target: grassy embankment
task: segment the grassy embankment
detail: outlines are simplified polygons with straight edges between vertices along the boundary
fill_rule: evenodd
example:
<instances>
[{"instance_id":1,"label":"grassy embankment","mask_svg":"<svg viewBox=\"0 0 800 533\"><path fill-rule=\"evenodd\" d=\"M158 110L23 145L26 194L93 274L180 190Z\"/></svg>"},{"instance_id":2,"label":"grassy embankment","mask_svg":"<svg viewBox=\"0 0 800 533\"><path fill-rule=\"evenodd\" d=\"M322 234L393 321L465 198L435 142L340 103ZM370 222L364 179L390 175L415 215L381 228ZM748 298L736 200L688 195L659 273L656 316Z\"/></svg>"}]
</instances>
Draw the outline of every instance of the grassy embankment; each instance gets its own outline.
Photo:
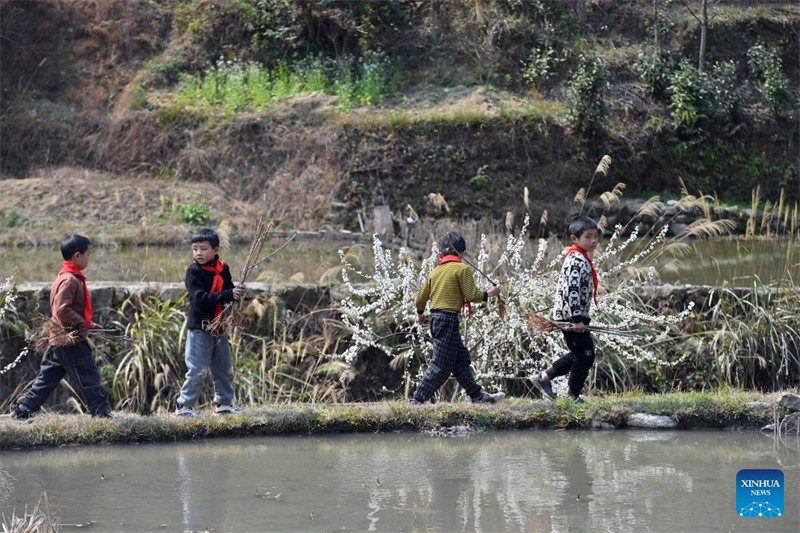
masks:
<instances>
[{"instance_id":1,"label":"grassy embankment","mask_svg":"<svg viewBox=\"0 0 800 533\"><path fill-rule=\"evenodd\" d=\"M617 428L626 428L629 415L640 413L670 416L677 422L677 429L714 428L739 428L756 429L775 420L778 394L716 391L707 393L675 393L655 395L631 394L592 398L588 404L577 405L564 398L552 403L539 400L511 399L497 406L475 406L467 402L448 403L432 406L412 407L402 402L313 405L295 404L245 409L242 416L215 417L209 414L192 419L177 419L165 414L150 416L122 414L115 420L96 419L80 415L42 415L27 423L4 418L0 423L0 449L19 449L48 446L171 441L201 438L360 432L429 431L465 425L469 431L516 429L574 429L591 428L594 422L603 422ZM765 402L768 406L749 402Z\"/></svg>"}]
</instances>

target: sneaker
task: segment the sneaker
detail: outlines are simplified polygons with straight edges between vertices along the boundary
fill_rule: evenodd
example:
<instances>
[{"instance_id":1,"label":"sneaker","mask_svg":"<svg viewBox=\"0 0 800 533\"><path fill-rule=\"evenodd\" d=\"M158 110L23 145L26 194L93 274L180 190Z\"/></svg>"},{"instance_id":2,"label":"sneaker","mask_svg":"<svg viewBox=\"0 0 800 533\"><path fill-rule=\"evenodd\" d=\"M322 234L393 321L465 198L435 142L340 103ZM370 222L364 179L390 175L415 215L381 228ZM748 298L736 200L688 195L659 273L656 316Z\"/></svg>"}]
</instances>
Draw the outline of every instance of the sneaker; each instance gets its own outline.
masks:
<instances>
[{"instance_id":1,"label":"sneaker","mask_svg":"<svg viewBox=\"0 0 800 533\"><path fill-rule=\"evenodd\" d=\"M557 396L552 390L552 386L550 380L543 380L539 374L531 378L532 383L534 384L544 397L546 397L551 400L555 400Z\"/></svg>"},{"instance_id":2,"label":"sneaker","mask_svg":"<svg viewBox=\"0 0 800 533\"><path fill-rule=\"evenodd\" d=\"M490 394L488 393L483 393L480 397L472 399L473 403L487 403L494 404L499 402L504 399L506 393L500 392Z\"/></svg>"},{"instance_id":3,"label":"sneaker","mask_svg":"<svg viewBox=\"0 0 800 533\"><path fill-rule=\"evenodd\" d=\"M587 403L587 402L583 396L579 395L577 396L572 397L573 402L577 404L583 404Z\"/></svg>"},{"instance_id":4,"label":"sneaker","mask_svg":"<svg viewBox=\"0 0 800 533\"><path fill-rule=\"evenodd\" d=\"M102 418L111 419L118 418L110 411L106 412L104 412L92 414L91 416L97 418Z\"/></svg>"},{"instance_id":5,"label":"sneaker","mask_svg":"<svg viewBox=\"0 0 800 533\"><path fill-rule=\"evenodd\" d=\"M424 404L424 402L421 402L415 399L416 398L412 398L408 401L408 405L411 406L419 406Z\"/></svg>"},{"instance_id":6,"label":"sneaker","mask_svg":"<svg viewBox=\"0 0 800 533\"><path fill-rule=\"evenodd\" d=\"M173 414L173 416L178 417L196 417L196 411L191 407L179 405Z\"/></svg>"},{"instance_id":7,"label":"sneaker","mask_svg":"<svg viewBox=\"0 0 800 533\"><path fill-rule=\"evenodd\" d=\"M17 420L27 420L33 416L33 412L28 409L24 404L18 403L20 404L12 404L12 410L10 414L10 418Z\"/></svg>"},{"instance_id":8,"label":"sneaker","mask_svg":"<svg viewBox=\"0 0 800 533\"><path fill-rule=\"evenodd\" d=\"M223 415L236 414L241 414L242 412L240 409L231 405L223 405L214 403L214 414L219 416Z\"/></svg>"}]
</instances>

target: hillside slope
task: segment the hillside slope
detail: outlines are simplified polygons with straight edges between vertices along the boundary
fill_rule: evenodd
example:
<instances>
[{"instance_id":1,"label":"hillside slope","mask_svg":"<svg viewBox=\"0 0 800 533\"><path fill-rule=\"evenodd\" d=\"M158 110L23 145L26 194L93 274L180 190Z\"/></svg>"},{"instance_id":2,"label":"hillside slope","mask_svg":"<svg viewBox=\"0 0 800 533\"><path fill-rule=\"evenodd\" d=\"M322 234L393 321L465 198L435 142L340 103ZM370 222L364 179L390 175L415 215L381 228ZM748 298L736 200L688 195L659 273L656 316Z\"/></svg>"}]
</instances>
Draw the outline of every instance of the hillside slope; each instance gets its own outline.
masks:
<instances>
[{"instance_id":1,"label":"hillside slope","mask_svg":"<svg viewBox=\"0 0 800 533\"><path fill-rule=\"evenodd\" d=\"M602 154L612 155L611 172L592 183L593 195L624 181L634 194L676 193L682 178L693 193L709 193L729 202L746 201L757 184L774 201L783 187L792 201L798 199L798 95L800 10L795 2L718 2L711 6L705 78L695 73L699 44L698 3L662 2L659 26L664 60L654 63L652 2L628 0L480 0L375 2L254 0L149 2L145 0L1 1L0 52L2 75L0 170L4 179L51 179L58 188L58 167L92 171L100 195L112 196L116 184L164 183L176 198L182 183L224 215L262 213L285 227L359 229L356 212L386 203L397 213L407 206L436 217L440 210L427 201L431 192L443 195L453 216L475 218L549 211L552 228L561 228L576 190L587 185ZM31 209L30 189L0 180L7 226L9 214L46 224L49 211ZM524 187L530 189L531 206L521 203Z\"/></svg>"}]
</instances>

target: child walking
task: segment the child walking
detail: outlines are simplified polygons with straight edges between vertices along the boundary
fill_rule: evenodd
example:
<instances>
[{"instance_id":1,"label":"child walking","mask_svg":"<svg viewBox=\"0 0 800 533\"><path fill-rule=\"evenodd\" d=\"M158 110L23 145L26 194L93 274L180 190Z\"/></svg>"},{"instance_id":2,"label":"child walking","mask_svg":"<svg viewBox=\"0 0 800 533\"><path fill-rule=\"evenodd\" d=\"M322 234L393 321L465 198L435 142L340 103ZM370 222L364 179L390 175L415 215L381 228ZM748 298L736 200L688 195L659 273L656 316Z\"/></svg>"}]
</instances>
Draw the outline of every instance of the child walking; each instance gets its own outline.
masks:
<instances>
[{"instance_id":1,"label":"child walking","mask_svg":"<svg viewBox=\"0 0 800 533\"><path fill-rule=\"evenodd\" d=\"M554 400L556 396L552 389L551 380L569 373L568 385L571 398L577 403L586 402L580 394L595 359L594 345L590 332L584 327L590 324L590 312L592 300L597 304L598 277L589 254L596 249L598 242L597 224L590 217L578 216L569 224L569 232L572 245L567 251L558 279L554 304L554 320L572 322L572 329L563 332L569 352L553 363L551 367L539 375L532 378L532 382L547 397Z\"/></svg>"},{"instance_id":2,"label":"child walking","mask_svg":"<svg viewBox=\"0 0 800 533\"><path fill-rule=\"evenodd\" d=\"M108 392L102 386L99 372L88 340L89 330L97 325L92 321L93 311L90 295L83 272L89 264L91 241L87 238L73 233L63 240L60 250L64 260L51 288L50 296L51 320L54 324L49 335L48 346L43 356L39 372L33 385L12 408L10 416L14 419L27 419L37 412L63 378L68 375L78 387L90 414L97 417L112 418Z\"/></svg>"},{"instance_id":3,"label":"child walking","mask_svg":"<svg viewBox=\"0 0 800 533\"><path fill-rule=\"evenodd\" d=\"M430 330L433 340L433 358L410 401L410 405L420 405L431 399L452 373L474 403L497 403L506 395L501 392L490 394L481 391L481 387L474 379L470 364L469 352L462 340L459 329L459 315L463 303L484 302L500 293L502 288L497 284L487 291L479 291L476 287L474 276L470 268L462 262L461 255L466 249L466 243L462 236L454 232L449 232L443 236L438 244L440 260L416 296L417 322L423 324L426 320L424 313L427 302L431 301Z\"/></svg>"},{"instance_id":4,"label":"child walking","mask_svg":"<svg viewBox=\"0 0 800 533\"><path fill-rule=\"evenodd\" d=\"M228 266L218 256L220 240L218 234L210 229L204 228L191 238L191 248L194 261L186 271L185 283L189 295L188 332L185 351L185 358L188 370L177 403L176 416L195 417L195 406L202 391L205 373L210 371L214 385L214 415L241 413L239 409L233 406L233 384L234 372L230 346L226 332L216 335L208 331L210 325L222 312L224 303L241 300L246 290L245 286L234 287Z\"/></svg>"}]
</instances>

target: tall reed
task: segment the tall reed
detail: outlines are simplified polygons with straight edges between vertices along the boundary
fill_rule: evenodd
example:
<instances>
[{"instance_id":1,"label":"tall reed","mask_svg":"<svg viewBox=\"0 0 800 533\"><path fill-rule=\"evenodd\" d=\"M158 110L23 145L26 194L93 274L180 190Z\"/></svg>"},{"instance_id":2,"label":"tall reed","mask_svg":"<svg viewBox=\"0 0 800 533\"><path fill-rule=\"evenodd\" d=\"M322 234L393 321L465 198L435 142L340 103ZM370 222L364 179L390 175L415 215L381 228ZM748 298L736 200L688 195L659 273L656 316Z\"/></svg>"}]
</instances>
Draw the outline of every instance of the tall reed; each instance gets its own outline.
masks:
<instances>
[{"instance_id":1,"label":"tall reed","mask_svg":"<svg viewBox=\"0 0 800 533\"><path fill-rule=\"evenodd\" d=\"M115 408L144 413L154 412L160 407L169 407L179 391L186 368L182 350L186 335L185 297L172 301L160 301L155 295L141 299L127 299L119 311L120 317L115 323L131 340L130 344L122 353L117 363L113 381ZM129 309L133 310L133 317L127 318Z\"/></svg>"}]
</instances>

